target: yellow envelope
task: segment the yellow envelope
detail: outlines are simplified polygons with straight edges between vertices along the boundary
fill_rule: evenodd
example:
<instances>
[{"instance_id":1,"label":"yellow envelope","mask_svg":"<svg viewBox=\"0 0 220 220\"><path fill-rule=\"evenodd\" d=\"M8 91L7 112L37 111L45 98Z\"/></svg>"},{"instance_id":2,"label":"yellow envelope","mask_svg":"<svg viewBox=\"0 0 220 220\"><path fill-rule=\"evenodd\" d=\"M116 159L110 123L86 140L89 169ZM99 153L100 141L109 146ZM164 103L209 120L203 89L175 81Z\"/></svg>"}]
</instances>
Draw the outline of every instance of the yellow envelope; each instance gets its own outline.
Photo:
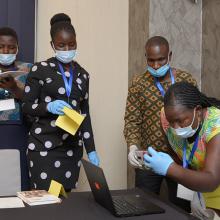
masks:
<instances>
[{"instance_id":1,"label":"yellow envelope","mask_svg":"<svg viewBox=\"0 0 220 220\"><path fill-rule=\"evenodd\" d=\"M64 189L63 185L58 182L54 180L51 180L50 186L48 192L53 195L59 197L57 196L62 195L67 198L67 195Z\"/></svg>"},{"instance_id":2,"label":"yellow envelope","mask_svg":"<svg viewBox=\"0 0 220 220\"><path fill-rule=\"evenodd\" d=\"M76 111L72 109L66 107L65 106L63 111L65 114L58 117L55 123L55 125L61 128L74 136L77 131L79 127L83 121L85 117L86 116L83 116Z\"/></svg>"}]
</instances>

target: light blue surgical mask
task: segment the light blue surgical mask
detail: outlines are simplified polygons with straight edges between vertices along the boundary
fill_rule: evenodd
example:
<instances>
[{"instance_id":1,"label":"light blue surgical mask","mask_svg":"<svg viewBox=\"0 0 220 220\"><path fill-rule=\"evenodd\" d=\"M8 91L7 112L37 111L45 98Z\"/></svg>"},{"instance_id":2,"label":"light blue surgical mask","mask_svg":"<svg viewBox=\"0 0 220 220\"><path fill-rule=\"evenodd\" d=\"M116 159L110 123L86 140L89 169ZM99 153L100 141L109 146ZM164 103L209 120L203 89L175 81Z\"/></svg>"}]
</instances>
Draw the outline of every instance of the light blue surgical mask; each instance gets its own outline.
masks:
<instances>
[{"instance_id":1,"label":"light blue surgical mask","mask_svg":"<svg viewBox=\"0 0 220 220\"><path fill-rule=\"evenodd\" d=\"M12 64L16 59L16 55L18 54L0 54L0 64L4 66L8 66Z\"/></svg>"},{"instance_id":2,"label":"light blue surgical mask","mask_svg":"<svg viewBox=\"0 0 220 220\"><path fill-rule=\"evenodd\" d=\"M167 72L170 68L170 66L168 62L167 64L166 64L162 66L156 70L148 65L147 68L148 71L152 76L157 77L163 77Z\"/></svg>"},{"instance_id":3,"label":"light blue surgical mask","mask_svg":"<svg viewBox=\"0 0 220 220\"><path fill-rule=\"evenodd\" d=\"M65 63L70 63L76 56L76 52L77 54L76 50L69 50L65 51L59 50L55 50L56 54L55 52L55 57L61 62L67 64Z\"/></svg>"},{"instance_id":4,"label":"light blue surgical mask","mask_svg":"<svg viewBox=\"0 0 220 220\"><path fill-rule=\"evenodd\" d=\"M195 129L192 128L192 125L194 121L195 117L195 112L194 110L194 114L192 122L189 126L182 128L181 127L174 129L176 128L171 128L176 134L178 136L185 139L186 138L192 137L195 134L199 127L199 122L197 128Z\"/></svg>"}]
</instances>

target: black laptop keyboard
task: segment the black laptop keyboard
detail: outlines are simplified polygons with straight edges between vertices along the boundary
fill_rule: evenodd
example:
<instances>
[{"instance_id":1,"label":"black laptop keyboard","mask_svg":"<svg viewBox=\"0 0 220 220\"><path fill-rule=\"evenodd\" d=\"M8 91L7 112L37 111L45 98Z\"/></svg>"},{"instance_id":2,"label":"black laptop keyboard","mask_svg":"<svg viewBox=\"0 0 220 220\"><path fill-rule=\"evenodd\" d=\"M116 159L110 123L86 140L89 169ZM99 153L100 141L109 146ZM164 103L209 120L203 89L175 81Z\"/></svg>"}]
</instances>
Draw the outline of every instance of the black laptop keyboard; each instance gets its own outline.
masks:
<instances>
[{"instance_id":1,"label":"black laptop keyboard","mask_svg":"<svg viewBox=\"0 0 220 220\"><path fill-rule=\"evenodd\" d=\"M138 207L135 206L124 199L117 198L113 198L113 202L116 210L118 214L126 214L130 215L135 214L133 215L137 214L140 214L145 212L146 210L144 208Z\"/></svg>"}]
</instances>

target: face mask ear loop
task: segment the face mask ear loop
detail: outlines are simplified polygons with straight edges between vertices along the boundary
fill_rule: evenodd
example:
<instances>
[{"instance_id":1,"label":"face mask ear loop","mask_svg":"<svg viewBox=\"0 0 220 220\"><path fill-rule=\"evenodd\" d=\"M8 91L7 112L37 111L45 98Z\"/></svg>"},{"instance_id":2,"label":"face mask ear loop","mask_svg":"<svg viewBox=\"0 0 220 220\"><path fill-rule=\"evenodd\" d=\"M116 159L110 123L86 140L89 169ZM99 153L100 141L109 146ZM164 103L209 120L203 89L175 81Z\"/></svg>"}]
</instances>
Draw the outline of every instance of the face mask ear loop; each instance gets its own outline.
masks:
<instances>
[{"instance_id":1,"label":"face mask ear loop","mask_svg":"<svg viewBox=\"0 0 220 220\"><path fill-rule=\"evenodd\" d=\"M16 57L19 51L19 48L17 43L17 50L15 54L16 54Z\"/></svg>"},{"instance_id":2,"label":"face mask ear loop","mask_svg":"<svg viewBox=\"0 0 220 220\"><path fill-rule=\"evenodd\" d=\"M190 125L189 125L191 128L194 122L195 116L195 108L194 110L194 114L193 119Z\"/></svg>"},{"instance_id":3,"label":"face mask ear loop","mask_svg":"<svg viewBox=\"0 0 220 220\"><path fill-rule=\"evenodd\" d=\"M196 129L197 130L199 128L201 120L199 122L199 119L197 119L198 121L198 125Z\"/></svg>"},{"instance_id":4,"label":"face mask ear loop","mask_svg":"<svg viewBox=\"0 0 220 220\"><path fill-rule=\"evenodd\" d=\"M166 66L168 63L168 66L170 61L169 58L169 53L171 52L168 52L168 60Z\"/></svg>"}]
</instances>

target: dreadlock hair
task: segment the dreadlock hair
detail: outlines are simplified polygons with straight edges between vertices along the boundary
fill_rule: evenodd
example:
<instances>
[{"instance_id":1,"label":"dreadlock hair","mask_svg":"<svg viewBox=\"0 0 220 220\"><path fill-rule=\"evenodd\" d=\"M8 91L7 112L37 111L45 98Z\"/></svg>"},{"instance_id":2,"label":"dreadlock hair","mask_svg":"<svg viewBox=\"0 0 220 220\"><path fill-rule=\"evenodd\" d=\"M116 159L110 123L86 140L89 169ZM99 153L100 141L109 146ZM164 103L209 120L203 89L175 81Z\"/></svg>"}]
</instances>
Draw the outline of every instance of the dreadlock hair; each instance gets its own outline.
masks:
<instances>
[{"instance_id":1,"label":"dreadlock hair","mask_svg":"<svg viewBox=\"0 0 220 220\"><path fill-rule=\"evenodd\" d=\"M164 105L165 107L170 106L174 106L178 104L179 104L189 109L193 109L198 105L204 108L213 106L220 109L220 100L215 99L217 98L208 97L204 94L199 91L198 88L187 82L183 81L182 82L178 82L170 86L166 93L165 92L164 101Z\"/></svg>"},{"instance_id":2,"label":"dreadlock hair","mask_svg":"<svg viewBox=\"0 0 220 220\"><path fill-rule=\"evenodd\" d=\"M52 40L53 40L55 36L59 31L64 30L70 33L72 33L76 36L75 30L72 24L71 25L71 20L69 16L63 13L60 13L56 14L51 18L50 23L51 26L50 33Z\"/></svg>"},{"instance_id":3,"label":"dreadlock hair","mask_svg":"<svg viewBox=\"0 0 220 220\"><path fill-rule=\"evenodd\" d=\"M148 48L154 46L160 46L164 45L168 50L169 52L169 44L167 40L165 40L167 39L161 36L155 36L150 38L149 38L146 43L145 47Z\"/></svg>"},{"instance_id":4,"label":"dreadlock hair","mask_svg":"<svg viewBox=\"0 0 220 220\"><path fill-rule=\"evenodd\" d=\"M14 38L15 38L15 39L18 45L18 38L17 34L15 30L9 27L1 27L0 30L0 36L10 36Z\"/></svg>"}]
</instances>

